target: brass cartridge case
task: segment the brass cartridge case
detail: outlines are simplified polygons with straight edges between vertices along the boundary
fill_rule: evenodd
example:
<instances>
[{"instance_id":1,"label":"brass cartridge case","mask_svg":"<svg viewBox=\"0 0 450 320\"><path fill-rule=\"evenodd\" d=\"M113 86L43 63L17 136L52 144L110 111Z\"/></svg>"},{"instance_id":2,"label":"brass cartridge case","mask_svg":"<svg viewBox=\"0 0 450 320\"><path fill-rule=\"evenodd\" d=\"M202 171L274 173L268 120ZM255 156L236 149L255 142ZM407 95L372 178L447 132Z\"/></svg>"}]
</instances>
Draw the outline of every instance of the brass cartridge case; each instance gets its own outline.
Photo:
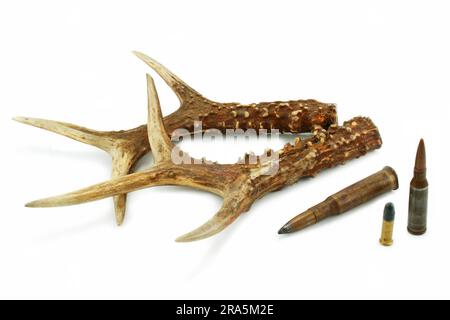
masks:
<instances>
[{"instance_id":1,"label":"brass cartridge case","mask_svg":"<svg viewBox=\"0 0 450 320\"><path fill-rule=\"evenodd\" d=\"M391 246L393 243L393 233L395 214L395 209L393 204L388 202L385 206L383 216L382 233L381 231L380 243L385 246Z\"/></svg>"},{"instance_id":2,"label":"brass cartridge case","mask_svg":"<svg viewBox=\"0 0 450 320\"><path fill-rule=\"evenodd\" d=\"M389 191L398 189L398 179L395 170L390 167L385 167L380 171L336 193L329 197L324 201L310 208L301 214L292 219L279 230L279 234L291 233L305 228L329 217L346 212L380 195Z\"/></svg>"}]
</instances>

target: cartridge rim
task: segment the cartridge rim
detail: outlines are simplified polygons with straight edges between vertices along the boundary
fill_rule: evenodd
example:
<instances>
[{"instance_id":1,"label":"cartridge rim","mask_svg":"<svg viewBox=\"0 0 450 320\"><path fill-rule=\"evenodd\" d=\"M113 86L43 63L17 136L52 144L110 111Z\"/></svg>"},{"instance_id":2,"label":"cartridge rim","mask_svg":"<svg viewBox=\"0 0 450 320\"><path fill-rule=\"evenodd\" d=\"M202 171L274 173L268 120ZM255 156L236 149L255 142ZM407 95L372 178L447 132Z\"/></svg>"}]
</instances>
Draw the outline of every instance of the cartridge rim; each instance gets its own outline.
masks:
<instances>
[{"instance_id":1,"label":"cartridge rim","mask_svg":"<svg viewBox=\"0 0 450 320\"><path fill-rule=\"evenodd\" d=\"M407 229L409 233L413 235L418 236L425 234L427 230L427 228L425 228L421 230L417 230L411 229L408 225Z\"/></svg>"},{"instance_id":2,"label":"cartridge rim","mask_svg":"<svg viewBox=\"0 0 450 320\"><path fill-rule=\"evenodd\" d=\"M386 246L392 246L394 241L392 240L388 240L380 239L379 241L381 245Z\"/></svg>"}]
</instances>

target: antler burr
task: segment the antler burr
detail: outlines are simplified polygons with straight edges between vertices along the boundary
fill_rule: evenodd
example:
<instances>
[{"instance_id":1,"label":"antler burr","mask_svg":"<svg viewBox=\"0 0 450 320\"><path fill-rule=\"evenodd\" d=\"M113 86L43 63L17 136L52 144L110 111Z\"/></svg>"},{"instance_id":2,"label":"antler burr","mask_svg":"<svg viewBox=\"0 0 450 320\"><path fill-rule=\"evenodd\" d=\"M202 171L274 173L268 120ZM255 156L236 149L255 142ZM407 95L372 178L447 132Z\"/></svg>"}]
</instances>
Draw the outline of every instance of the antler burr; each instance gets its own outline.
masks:
<instances>
[{"instance_id":1,"label":"antler burr","mask_svg":"<svg viewBox=\"0 0 450 320\"><path fill-rule=\"evenodd\" d=\"M28 207L51 207L78 204L110 197L153 186L170 185L186 186L214 193L223 198L223 204L220 210L208 221L197 229L178 238L177 241L193 241L209 237L221 231L233 222L244 212L248 211L254 202L268 193L280 189L297 181L303 177L313 176L324 169L332 167L363 155L372 150L379 148L382 143L378 130L369 118L357 117L344 123L342 127L333 124L327 131L319 126L313 126L313 136L303 141L297 140L295 145L288 144L281 150L277 151L278 162L260 157L257 164L221 164L207 163L194 159L181 164L173 163L171 155L187 155L172 144L162 118L159 102L152 78L147 74L149 116L147 126L148 138L155 160L155 166L145 171L128 175L60 196L39 200L27 204ZM275 165L277 170L271 171Z\"/></svg>"},{"instance_id":2,"label":"antler burr","mask_svg":"<svg viewBox=\"0 0 450 320\"><path fill-rule=\"evenodd\" d=\"M336 108L334 104L321 103L315 100L306 100L266 102L256 104L244 105L237 103L223 103L215 102L204 97L161 64L149 57L139 52L133 52L143 61L161 76L176 94L180 102L180 109L164 118L164 124L167 131L171 134L174 130L184 128L193 133L195 121L201 121L203 130L214 128L223 131L236 128L247 129L277 129L283 132L309 132L314 125L319 125L326 129L337 122ZM112 178L118 178L129 174L137 161L151 150L148 141L147 125L143 125L130 130L102 132L67 123L41 119L22 117L16 117L16 121L51 131L99 148L109 153L112 158ZM126 194L119 194L114 197L115 213L117 225L121 225L124 219L126 204Z\"/></svg>"}]
</instances>

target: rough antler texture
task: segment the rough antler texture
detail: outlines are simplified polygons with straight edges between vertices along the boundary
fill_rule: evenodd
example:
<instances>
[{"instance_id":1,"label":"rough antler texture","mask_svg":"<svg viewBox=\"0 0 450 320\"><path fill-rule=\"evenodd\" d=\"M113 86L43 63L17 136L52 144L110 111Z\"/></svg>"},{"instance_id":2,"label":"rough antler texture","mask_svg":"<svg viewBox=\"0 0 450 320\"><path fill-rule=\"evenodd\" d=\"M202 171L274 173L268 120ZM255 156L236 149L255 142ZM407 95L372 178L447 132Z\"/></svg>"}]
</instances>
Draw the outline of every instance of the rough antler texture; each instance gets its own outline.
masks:
<instances>
[{"instance_id":1,"label":"rough antler texture","mask_svg":"<svg viewBox=\"0 0 450 320\"><path fill-rule=\"evenodd\" d=\"M171 133L175 130L183 128L194 132L194 121L202 121L202 130L214 128L223 131L230 128L253 129L277 129L283 132L309 132L315 124L326 128L337 122L337 118L335 105L323 103L313 100L303 100L242 105L237 103L218 103L205 98L162 65L144 54L135 52L135 54L158 73L173 90L180 101L180 108L175 112L164 118L164 124L167 132ZM113 162L112 177L117 178L129 174L136 162L150 150L146 125L130 130L122 131L101 132L66 123L41 119L19 117L14 120L30 125L48 130L97 147L109 153ZM122 224L125 214L126 194L114 196L116 220L118 225Z\"/></svg>"},{"instance_id":2,"label":"rough antler texture","mask_svg":"<svg viewBox=\"0 0 450 320\"><path fill-rule=\"evenodd\" d=\"M278 162L264 160L260 158L257 164L237 164L229 165L197 163L193 161L186 164L174 164L171 160L171 155L183 153L169 141L163 121L156 91L152 78L148 75L149 113L148 126L148 138L155 157L155 166L147 171L136 173L96 185L74 192L60 196L31 202L26 206L33 207L46 207L72 205L118 195L148 187L162 185L176 185L187 186L211 192L220 195L224 199L222 207L213 218L195 230L177 239L177 241L194 241L214 235L224 229L243 213L247 211L255 201L266 194L291 184L306 176L313 176L320 171L359 157L381 146L382 142L377 128L369 118L358 117L344 123L342 127L333 124L327 131L318 125L313 128L313 136L303 142L297 139L294 145L287 144L282 150L277 151ZM274 174L268 174L275 166L277 169Z\"/></svg>"}]
</instances>

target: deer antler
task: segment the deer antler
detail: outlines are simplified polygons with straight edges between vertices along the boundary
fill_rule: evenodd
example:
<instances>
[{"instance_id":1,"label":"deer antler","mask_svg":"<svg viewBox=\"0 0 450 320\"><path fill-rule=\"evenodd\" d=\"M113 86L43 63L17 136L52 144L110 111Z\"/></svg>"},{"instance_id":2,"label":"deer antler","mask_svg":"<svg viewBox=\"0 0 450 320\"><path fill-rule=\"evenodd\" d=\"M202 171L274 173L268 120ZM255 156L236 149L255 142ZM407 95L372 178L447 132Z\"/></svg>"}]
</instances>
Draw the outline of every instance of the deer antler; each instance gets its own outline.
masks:
<instances>
[{"instance_id":1,"label":"deer antler","mask_svg":"<svg viewBox=\"0 0 450 320\"><path fill-rule=\"evenodd\" d=\"M194 132L194 121L201 121L203 131L212 128L224 131L231 128L252 129L270 129L275 128L283 132L309 132L315 124L325 128L337 122L336 109L335 105L323 103L313 100L303 100L242 105L237 103L218 103L205 98L170 71L158 62L139 52L133 52L141 59L158 73L173 90L180 101L180 108L175 112L164 118L164 125L169 133L182 128L186 129L190 132ZM41 119L17 117L16 121L51 131L84 143L95 146L111 154L113 164L112 178L118 178L129 174L136 162L150 150L146 124L131 130L101 132L67 123ZM122 224L125 215L126 199L126 194L120 194L114 197L116 221L118 225Z\"/></svg>"},{"instance_id":2,"label":"deer antler","mask_svg":"<svg viewBox=\"0 0 450 320\"><path fill-rule=\"evenodd\" d=\"M298 139L294 145L287 144L283 149L275 153L279 161L267 160L260 156L257 164L237 164L227 165L207 163L196 164L198 160L177 164L171 161L172 155L186 155L171 142L163 122L159 102L152 78L147 74L148 90L148 105L149 117L147 127L149 133L148 137L156 162L154 167L146 171L132 174L60 196L35 201L26 205L30 207L48 207L78 204L110 197L153 186L166 185L188 186L220 195L224 199L222 207L210 220L195 230L177 239L177 241L193 241L209 237L221 231L239 217L241 213L246 212L256 200L268 193L282 188L293 183L306 176L313 176L322 170L361 156L372 150L379 148L382 143L378 130L369 118L357 117L345 123L340 127L333 125L327 130L315 125L312 136L303 143ZM267 174L275 168L275 173Z\"/></svg>"}]
</instances>

